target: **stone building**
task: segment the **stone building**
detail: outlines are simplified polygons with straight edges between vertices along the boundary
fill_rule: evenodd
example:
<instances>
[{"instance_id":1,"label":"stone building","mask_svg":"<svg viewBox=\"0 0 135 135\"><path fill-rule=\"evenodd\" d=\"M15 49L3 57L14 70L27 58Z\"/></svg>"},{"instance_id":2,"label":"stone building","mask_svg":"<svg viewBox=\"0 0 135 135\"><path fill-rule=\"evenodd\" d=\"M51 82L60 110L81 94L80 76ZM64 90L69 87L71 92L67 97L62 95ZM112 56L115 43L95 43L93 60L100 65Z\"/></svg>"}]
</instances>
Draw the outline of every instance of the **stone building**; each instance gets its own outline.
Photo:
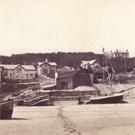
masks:
<instances>
[{"instance_id":1,"label":"stone building","mask_svg":"<svg viewBox=\"0 0 135 135\"><path fill-rule=\"evenodd\" d=\"M66 72L58 74L57 83L57 89L73 89L79 86L90 86L91 84L91 82L89 74L84 70L78 70L74 71Z\"/></svg>"}]
</instances>

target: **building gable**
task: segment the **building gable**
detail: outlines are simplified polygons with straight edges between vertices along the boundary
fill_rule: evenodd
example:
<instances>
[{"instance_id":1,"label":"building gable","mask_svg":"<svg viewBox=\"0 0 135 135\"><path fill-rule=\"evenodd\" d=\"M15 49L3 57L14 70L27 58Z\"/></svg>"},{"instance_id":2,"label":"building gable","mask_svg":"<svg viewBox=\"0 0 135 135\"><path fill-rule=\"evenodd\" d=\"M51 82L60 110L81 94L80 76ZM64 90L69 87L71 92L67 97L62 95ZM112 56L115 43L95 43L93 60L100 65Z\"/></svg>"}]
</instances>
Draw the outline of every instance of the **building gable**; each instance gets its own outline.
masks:
<instances>
[{"instance_id":1,"label":"building gable","mask_svg":"<svg viewBox=\"0 0 135 135\"><path fill-rule=\"evenodd\" d=\"M42 65L46 64L50 66L56 66L58 65L54 62L51 62L45 61L43 62L38 62L38 64L37 62L38 66L44 66Z\"/></svg>"},{"instance_id":2,"label":"building gable","mask_svg":"<svg viewBox=\"0 0 135 135\"><path fill-rule=\"evenodd\" d=\"M19 73L23 71L21 70L24 70L24 68L20 65L19 65L13 70Z\"/></svg>"}]
</instances>

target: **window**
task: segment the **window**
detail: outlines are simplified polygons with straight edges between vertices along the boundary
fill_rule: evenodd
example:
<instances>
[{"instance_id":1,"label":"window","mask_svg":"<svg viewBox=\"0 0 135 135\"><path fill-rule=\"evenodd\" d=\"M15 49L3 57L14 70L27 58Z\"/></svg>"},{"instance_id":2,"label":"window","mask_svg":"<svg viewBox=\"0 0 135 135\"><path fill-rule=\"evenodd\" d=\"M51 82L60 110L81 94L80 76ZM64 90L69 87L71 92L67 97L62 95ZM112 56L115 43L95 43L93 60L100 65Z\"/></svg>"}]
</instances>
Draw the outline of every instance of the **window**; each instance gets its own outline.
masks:
<instances>
[{"instance_id":1,"label":"window","mask_svg":"<svg viewBox=\"0 0 135 135\"><path fill-rule=\"evenodd\" d=\"M12 78L12 73L10 73L10 78Z\"/></svg>"},{"instance_id":2,"label":"window","mask_svg":"<svg viewBox=\"0 0 135 135\"><path fill-rule=\"evenodd\" d=\"M16 72L22 72L22 70L19 66L16 70L18 71Z\"/></svg>"},{"instance_id":3,"label":"window","mask_svg":"<svg viewBox=\"0 0 135 135\"><path fill-rule=\"evenodd\" d=\"M28 74L26 74L26 79L28 79Z\"/></svg>"},{"instance_id":4,"label":"window","mask_svg":"<svg viewBox=\"0 0 135 135\"><path fill-rule=\"evenodd\" d=\"M44 73L48 73L49 72L48 69L44 69L43 71Z\"/></svg>"}]
</instances>

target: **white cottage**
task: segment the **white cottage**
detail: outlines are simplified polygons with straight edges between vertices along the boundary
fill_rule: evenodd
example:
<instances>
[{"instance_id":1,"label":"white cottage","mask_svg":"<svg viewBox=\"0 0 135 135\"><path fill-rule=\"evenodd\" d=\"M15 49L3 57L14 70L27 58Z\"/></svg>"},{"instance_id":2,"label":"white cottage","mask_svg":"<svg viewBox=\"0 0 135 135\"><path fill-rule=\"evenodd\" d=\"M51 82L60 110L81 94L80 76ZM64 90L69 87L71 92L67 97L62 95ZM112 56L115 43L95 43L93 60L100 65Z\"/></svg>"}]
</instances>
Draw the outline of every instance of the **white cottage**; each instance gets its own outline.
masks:
<instances>
[{"instance_id":1,"label":"white cottage","mask_svg":"<svg viewBox=\"0 0 135 135\"><path fill-rule=\"evenodd\" d=\"M80 66L85 69L88 69L88 67L94 68L97 67L101 67L99 63L94 59L95 60L85 61L81 61L81 62Z\"/></svg>"},{"instance_id":2,"label":"white cottage","mask_svg":"<svg viewBox=\"0 0 135 135\"><path fill-rule=\"evenodd\" d=\"M42 74L43 74L50 77L54 78L55 76L56 70L57 72L57 64L54 62L49 62L47 59L43 62L38 62L37 65L37 72L39 76Z\"/></svg>"}]
</instances>

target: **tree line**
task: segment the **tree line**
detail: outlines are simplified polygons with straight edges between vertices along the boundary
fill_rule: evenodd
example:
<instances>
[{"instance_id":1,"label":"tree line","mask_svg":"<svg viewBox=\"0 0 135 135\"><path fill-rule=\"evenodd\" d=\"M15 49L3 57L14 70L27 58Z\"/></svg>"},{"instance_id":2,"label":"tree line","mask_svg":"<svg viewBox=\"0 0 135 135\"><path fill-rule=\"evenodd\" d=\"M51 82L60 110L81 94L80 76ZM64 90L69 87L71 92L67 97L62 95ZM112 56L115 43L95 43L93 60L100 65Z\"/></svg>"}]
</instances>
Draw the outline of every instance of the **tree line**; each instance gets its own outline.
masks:
<instances>
[{"instance_id":1,"label":"tree line","mask_svg":"<svg viewBox=\"0 0 135 135\"><path fill-rule=\"evenodd\" d=\"M34 64L38 62L42 62L45 61L46 57L50 62L56 62L59 68L60 67L67 65L65 66L70 66L75 68L79 67L81 61L84 60L91 60L95 59L99 62L101 66L103 66L105 65L104 56L103 54L96 54L92 52L59 52L55 53L56 52L52 53L34 53L18 54L14 54L10 56L0 56L0 63L3 64L23 64L25 65L30 64ZM107 59L106 63L107 65L112 66L113 66L116 72L121 72L128 71L132 70L135 66L135 58L123 58L119 57L117 58L113 58L108 61Z\"/></svg>"}]
</instances>

